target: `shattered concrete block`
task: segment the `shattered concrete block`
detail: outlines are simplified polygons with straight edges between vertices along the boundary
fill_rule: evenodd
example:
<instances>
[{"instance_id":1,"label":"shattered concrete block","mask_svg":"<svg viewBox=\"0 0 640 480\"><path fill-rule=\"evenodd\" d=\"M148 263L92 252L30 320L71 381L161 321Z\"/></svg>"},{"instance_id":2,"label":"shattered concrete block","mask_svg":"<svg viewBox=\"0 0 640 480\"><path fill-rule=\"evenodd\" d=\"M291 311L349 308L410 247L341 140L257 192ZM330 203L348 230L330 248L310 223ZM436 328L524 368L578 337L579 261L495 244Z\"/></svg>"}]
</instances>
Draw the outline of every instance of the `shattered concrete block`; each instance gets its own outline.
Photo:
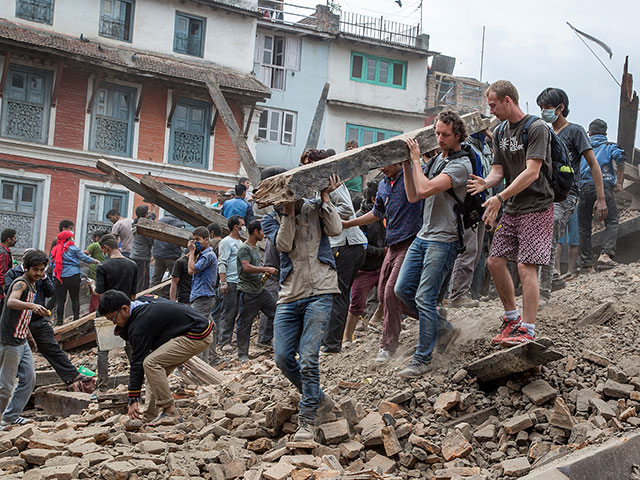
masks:
<instances>
[{"instance_id":1,"label":"shattered concrete block","mask_svg":"<svg viewBox=\"0 0 640 480\"><path fill-rule=\"evenodd\" d=\"M263 472L263 477L268 480L284 480L288 477L295 467L289 463L285 462L279 462L279 463L269 468Z\"/></svg>"},{"instance_id":2,"label":"shattered concrete block","mask_svg":"<svg viewBox=\"0 0 640 480\"><path fill-rule=\"evenodd\" d=\"M233 419L236 418L247 417L250 413L250 409L245 404L241 403L237 403L225 411L225 415L229 418Z\"/></svg>"},{"instance_id":3,"label":"shattered concrete block","mask_svg":"<svg viewBox=\"0 0 640 480\"><path fill-rule=\"evenodd\" d=\"M399 410L399 405L395 403L388 401L384 400L380 402L379 409L379 413L384 416L385 413L395 416Z\"/></svg>"},{"instance_id":4,"label":"shattered concrete block","mask_svg":"<svg viewBox=\"0 0 640 480\"><path fill-rule=\"evenodd\" d=\"M246 470L246 462L242 459L237 458L222 466L223 467L225 479L234 479L239 478L243 476Z\"/></svg>"},{"instance_id":5,"label":"shattered concrete block","mask_svg":"<svg viewBox=\"0 0 640 480\"><path fill-rule=\"evenodd\" d=\"M619 383L609 378L605 383L603 391L604 394L609 397L618 399L620 398L627 399L630 397L630 393L635 389L632 385Z\"/></svg>"},{"instance_id":6,"label":"shattered concrete block","mask_svg":"<svg viewBox=\"0 0 640 480\"><path fill-rule=\"evenodd\" d=\"M480 442L485 442L493 440L495 437L496 432L496 428L494 424L489 424L477 430L473 433L474 438Z\"/></svg>"},{"instance_id":7,"label":"shattered concrete block","mask_svg":"<svg viewBox=\"0 0 640 480\"><path fill-rule=\"evenodd\" d=\"M135 466L128 461L112 461L104 464L100 470L102 477L106 480L127 480L131 474L135 472L136 470Z\"/></svg>"},{"instance_id":8,"label":"shattered concrete block","mask_svg":"<svg viewBox=\"0 0 640 480\"><path fill-rule=\"evenodd\" d=\"M400 392L399 392L387 399L389 401L397 404L401 404L406 402L413 398L413 392L411 388L407 388Z\"/></svg>"},{"instance_id":9,"label":"shattered concrete block","mask_svg":"<svg viewBox=\"0 0 640 480\"><path fill-rule=\"evenodd\" d=\"M394 427L390 426L386 426L381 430L384 449L387 456L391 457L397 454L402 451L402 447L396 435Z\"/></svg>"},{"instance_id":10,"label":"shattered concrete block","mask_svg":"<svg viewBox=\"0 0 640 480\"><path fill-rule=\"evenodd\" d=\"M111 455L105 452L95 452L86 454L82 458L88 461L91 466L107 461L114 459ZM76 458L75 456L71 458Z\"/></svg>"},{"instance_id":11,"label":"shattered concrete block","mask_svg":"<svg viewBox=\"0 0 640 480\"><path fill-rule=\"evenodd\" d=\"M607 420L615 417L615 411L603 400L599 398L591 398L590 401L595 413L600 416Z\"/></svg>"},{"instance_id":12,"label":"shattered concrete block","mask_svg":"<svg viewBox=\"0 0 640 480\"><path fill-rule=\"evenodd\" d=\"M336 471L341 471L344 469L343 468L339 461L337 457L333 455L324 455L322 458L322 462L330 469Z\"/></svg>"},{"instance_id":13,"label":"shattered concrete block","mask_svg":"<svg viewBox=\"0 0 640 480\"><path fill-rule=\"evenodd\" d=\"M350 440L339 445L340 453L342 457L350 460L356 458L364 448L363 444L356 440Z\"/></svg>"},{"instance_id":14,"label":"shattered concrete block","mask_svg":"<svg viewBox=\"0 0 640 480\"><path fill-rule=\"evenodd\" d=\"M457 458L463 458L470 454L472 450L472 446L464 437L461 433L457 432L449 435L442 441L442 454L447 461L450 461Z\"/></svg>"},{"instance_id":15,"label":"shattered concrete block","mask_svg":"<svg viewBox=\"0 0 640 480\"><path fill-rule=\"evenodd\" d=\"M466 478L471 477L474 475L479 475L481 471L480 467L456 467L452 466L435 472L433 478L435 480L451 480L456 477L464 477Z\"/></svg>"},{"instance_id":16,"label":"shattered concrete block","mask_svg":"<svg viewBox=\"0 0 640 480\"><path fill-rule=\"evenodd\" d=\"M553 412L549 421L551 425L568 430L572 429L575 424L575 422L567 406L562 397L557 397L555 403Z\"/></svg>"},{"instance_id":17,"label":"shattered concrete block","mask_svg":"<svg viewBox=\"0 0 640 480\"><path fill-rule=\"evenodd\" d=\"M502 462L503 472L505 476L514 477L519 477L523 476L528 473L532 469L527 458L523 456L512 459L509 459Z\"/></svg>"},{"instance_id":18,"label":"shattered concrete block","mask_svg":"<svg viewBox=\"0 0 640 480\"><path fill-rule=\"evenodd\" d=\"M302 468L304 469L296 469L291 472L291 476L292 480L311 480L314 476L314 472L312 469L306 468Z\"/></svg>"},{"instance_id":19,"label":"shattered concrete block","mask_svg":"<svg viewBox=\"0 0 640 480\"><path fill-rule=\"evenodd\" d=\"M348 397L342 401L339 405L342 412L342 416L348 421L351 426L355 425L363 418L364 414L363 408L357 400L352 397Z\"/></svg>"},{"instance_id":20,"label":"shattered concrete block","mask_svg":"<svg viewBox=\"0 0 640 480\"><path fill-rule=\"evenodd\" d=\"M262 437L252 441L247 444L247 449L256 453L262 453L266 452L272 448L273 448L273 441L266 437Z\"/></svg>"},{"instance_id":21,"label":"shattered concrete block","mask_svg":"<svg viewBox=\"0 0 640 480\"><path fill-rule=\"evenodd\" d=\"M350 438L349 424L346 419L342 419L337 421L324 424L320 426L320 430L327 444L337 444L346 440Z\"/></svg>"},{"instance_id":22,"label":"shattered concrete block","mask_svg":"<svg viewBox=\"0 0 640 480\"><path fill-rule=\"evenodd\" d=\"M612 361L592 351L584 349L583 354L583 358L596 364L603 367L607 367Z\"/></svg>"},{"instance_id":23,"label":"shattered concrete block","mask_svg":"<svg viewBox=\"0 0 640 480\"><path fill-rule=\"evenodd\" d=\"M395 461L377 453L375 456L365 463L365 469L371 469L382 472L384 474L392 472L396 467L396 463Z\"/></svg>"},{"instance_id":24,"label":"shattered concrete block","mask_svg":"<svg viewBox=\"0 0 640 480\"><path fill-rule=\"evenodd\" d=\"M409 438L409 443L430 453L435 454L440 454L441 448L437 445L422 437L420 437L412 433Z\"/></svg>"},{"instance_id":25,"label":"shattered concrete block","mask_svg":"<svg viewBox=\"0 0 640 480\"><path fill-rule=\"evenodd\" d=\"M620 421L626 421L630 418L636 416L636 408L634 407L629 407L621 413L619 417Z\"/></svg>"},{"instance_id":26,"label":"shattered concrete block","mask_svg":"<svg viewBox=\"0 0 640 480\"><path fill-rule=\"evenodd\" d=\"M506 432L510 434L516 434L521 431L530 428L533 424L532 420L528 414L524 414L512 418L504 423L504 427Z\"/></svg>"},{"instance_id":27,"label":"shattered concrete block","mask_svg":"<svg viewBox=\"0 0 640 480\"><path fill-rule=\"evenodd\" d=\"M271 451L265 454L262 458L264 462L271 463L278 461L280 458L288 453L288 448L284 447L282 447Z\"/></svg>"},{"instance_id":28,"label":"shattered concrete block","mask_svg":"<svg viewBox=\"0 0 640 480\"><path fill-rule=\"evenodd\" d=\"M44 465L47 459L57 456L61 454L61 452L57 450L43 449L28 449L22 452L20 455L26 462L32 465Z\"/></svg>"},{"instance_id":29,"label":"shattered concrete block","mask_svg":"<svg viewBox=\"0 0 640 480\"><path fill-rule=\"evenodd\" d=\"M577 392L576 407L577 412L585 413L589 411L590 405L590 400L593 398L597 398L597 395L595 391L591 389L582 389Z\"/></svg>"},{"instance_id":30,"label":"shattered concrete block","mask_svg":"<svg viewBox=\"0 0 640 480\"><path fill-rule=\"evenodd\" d=\"M382 435L382 429L385 425L381 416L378 412L371 412L366 416L357 424L356 429L360 431L361 439L364 445L368 447L371 446L383 444Z\"/></svg>"},{"instance_id":31,"label":"shattered concrete block","mask_svg":"<svg viewBox=\"0 0 640 480\"><path fill-rule=\"evenodd\" d=\"M540 379L530 383L522 388L522 392L536 405L541 405L553 399L557 396L557 390L544 380Z\"/></svg>"},{"instance_id":32,"label":"shattered concrete block","mask_svg":"<svg viewBox=\"0 0 640 480\"><path fill-rule=\"evenodd\" d=\"M32 449L39 449L62 450L65 448L65 444L43 437L31 437L28 444L27 448Z\"/></svg>"},{"instance_id":33,"label":"shattered concrete block","mask_svg":"<svg viewBox=\"0 0 640 480\"><path fill-rule=\"evenodd\" d=\"M70 464L66 465L56 466L30 470L25 473L22 480L70 480L78 478L80 467L78 464Z\"/></svg>"},{"instance_id":34,"label":"shattered concrete block","mask_svg":"<svg viewBox=\"0 0 640 480\"><path fill-rule=\"evenodd\" d=\"M455 407L460 401L461 396L459 391L451 391L440 394L436 400L433 407L436 410L443 410L447 411Z\"/></svg>"},{"instance_id":35,"label":"shattered concrete block","mask_svg":"<svg viewBox=\"0 0 640 480\"><path fill-rule=\"evenodd\" d=\"M140 442L136 445L135 450L143 453L152 454L161 454L165 453L168 449L168 444L162 441L156 440L148 440Z\"/></svg>"}]
</instances>

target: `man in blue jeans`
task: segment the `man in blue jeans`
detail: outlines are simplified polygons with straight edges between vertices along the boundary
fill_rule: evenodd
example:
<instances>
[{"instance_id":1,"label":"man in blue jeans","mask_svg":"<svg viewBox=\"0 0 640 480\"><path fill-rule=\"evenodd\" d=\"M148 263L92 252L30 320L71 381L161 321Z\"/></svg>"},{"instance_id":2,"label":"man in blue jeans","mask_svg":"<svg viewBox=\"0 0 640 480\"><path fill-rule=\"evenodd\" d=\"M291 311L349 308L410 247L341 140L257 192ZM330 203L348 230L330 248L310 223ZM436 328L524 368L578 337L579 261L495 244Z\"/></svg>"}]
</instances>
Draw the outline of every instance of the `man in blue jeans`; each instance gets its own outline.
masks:
<instances>
[{"instance_id":1,"label":"man in blue jeans","mask_svg":"<svg viewBox=\"0 0 640 480\"><path fill-rule=\"evenodd\" d=\"M466 194L466 183L472 171L471 155L459 145L467 138L465 125L455 112L448 110L440 113L437 117L435 126L436 136L441 153L428 162L425 175L421 172L419 143L412 139L407 140L411 159L403 162L407 199L413 203L424 198L423 225L408 250L394 290L400 300L419 314L419 336L417 348L412 361L398 375L403 378L418 378L431 370L431 359L438 335L438 316L436 308L439 293L455 261L460 246L458 238L458 218L453 209L456 201L447 191L452 189L458 199L463 200Z\"/></svg>"},{"instance_id":2,"label":"man in blue jeans","mask_svg":"<svg viewBox=\"0 0 640 480\"><path fill-rule=\"evenodd\" d=\"M277 228L276 247L281 254L280 263L280 281L281 285L274 323L274 348L276 364L302 395L299 405L298 429L293 437L293 441L308 441L314 438L314 425L320 425L333 408L334 402L320 389L319 360L320 346L331 315L333 296L340 293L334 259L328 237L338 235L342 229L341 219L336 208L330 201L329 194L341 184L337 175L332 175L328 187L321 192L320 198L312 200L300 200L277 207L279 224L275 218L269 217L274 222L273 229L265 228L272 233Z\"/></svg>"}]
</instances>

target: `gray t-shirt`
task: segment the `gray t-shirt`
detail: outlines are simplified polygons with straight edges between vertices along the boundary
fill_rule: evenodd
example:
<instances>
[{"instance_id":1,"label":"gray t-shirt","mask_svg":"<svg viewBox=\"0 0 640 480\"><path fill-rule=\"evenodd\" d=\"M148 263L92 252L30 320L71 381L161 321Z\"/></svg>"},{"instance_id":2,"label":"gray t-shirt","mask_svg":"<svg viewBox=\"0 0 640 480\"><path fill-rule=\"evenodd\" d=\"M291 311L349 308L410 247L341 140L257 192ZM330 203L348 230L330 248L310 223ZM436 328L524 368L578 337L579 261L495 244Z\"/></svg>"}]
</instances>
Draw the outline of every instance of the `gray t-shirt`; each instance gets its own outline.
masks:
<instances>
[{"instance_id":1,"label":"gray t-shirt","mask_svg":"<svg viewBox=\"0 0 640 480\"><path fill-rule=\"evenodd\" d=\"M579 184L581 159L583 154L586 150L592 149L589 139L586 132L582 126L576 124L570 123L557 134L559 138L563 141L567 148L570 155L571 166L574 170L574 182L570 192L577 196L580 190Z\"/></svg>"},{"instance_id":2,"label":"gray t-shirt","mask_svg":"<svg viewBox=\"0 0 640 480\"><path fill-rule=\"evenodd\" d=\"M448 242L458 241L458 218L454 211L455 199L446 191L424 199L423 225L417 236L423 239L431 241ZM466 183L472 171L471 162L467 156L463 156L450 160L439 154L433 161L429 170L428 179L434 178L444 162L446 165L441 173L447 175L451 178L452 186L457 197L463 202L466 194Z\"/></svg>"},{"instance_id":3,"label":"gray t-shirt","mask_svg":"<svg viewBox=\"0 0 640 480\"><path fill-rule=\"evenodd\" d=\"M506 200L504 206L504 212L510 215L518 215L547 210L553 201L553 191L547 177L552 170L552 164L549 127L540 119L533 121L528 132L528 145L525 153L522 135L522 131L527 120L530 116L526 115L523 119L515 124L508 122L498 140L498 132L502 125L497 126L493 133L494 149L494 157L493 164L502 166L507 187L511 184L517 176L525 170L527 159L542 159L543 163L538 178L522 191Z\"/></svg>"}]
</instances>

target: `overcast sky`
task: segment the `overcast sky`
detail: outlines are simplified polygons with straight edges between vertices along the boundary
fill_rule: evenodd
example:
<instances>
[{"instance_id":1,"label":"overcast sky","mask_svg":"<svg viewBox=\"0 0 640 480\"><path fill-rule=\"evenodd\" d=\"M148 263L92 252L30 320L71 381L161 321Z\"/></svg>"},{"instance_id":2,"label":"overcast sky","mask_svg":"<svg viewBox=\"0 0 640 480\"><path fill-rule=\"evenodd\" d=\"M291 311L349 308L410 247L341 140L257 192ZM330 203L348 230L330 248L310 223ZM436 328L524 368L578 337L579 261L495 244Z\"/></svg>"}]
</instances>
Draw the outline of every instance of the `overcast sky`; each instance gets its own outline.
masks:
<instances>
[{"instance_id":1,"label":"overcast sky","mask_svg":"<svg viewBox=\"0 0 640 480\"><path fill-rule=\"evenodd\" d=\"M640 35L637 27L640 16L640 3L636 0L539 0L532 2L513 0L459 0L455 2L443 0L423 0L423 32L430 35L430 49L456 58L455 75L479 78L482 26L486 28L483 80L490 82L500 79L507 79L513 82L519 90L523 111L528 101L529 113L540 114L534 99L545 88L552 85L567 91L570 101L569 121L587 126L595 118L603 118L609 124L609 139L616 141L620 88L566 23L568 21L577 28L599 38L613 49L613 59L609 58L604 50L592 42L587 42L620 81L625 55L630 56L630 72L635 74L635 89L640 91ZM337 0L344 10L375 16L385 15L387 19L415 25L419 20L419 0L402 0L402 9L392 0ZM320 1L304 0L311 7ZM640 132L635 144L640 146Z\"/></svg>"}]
</instances>

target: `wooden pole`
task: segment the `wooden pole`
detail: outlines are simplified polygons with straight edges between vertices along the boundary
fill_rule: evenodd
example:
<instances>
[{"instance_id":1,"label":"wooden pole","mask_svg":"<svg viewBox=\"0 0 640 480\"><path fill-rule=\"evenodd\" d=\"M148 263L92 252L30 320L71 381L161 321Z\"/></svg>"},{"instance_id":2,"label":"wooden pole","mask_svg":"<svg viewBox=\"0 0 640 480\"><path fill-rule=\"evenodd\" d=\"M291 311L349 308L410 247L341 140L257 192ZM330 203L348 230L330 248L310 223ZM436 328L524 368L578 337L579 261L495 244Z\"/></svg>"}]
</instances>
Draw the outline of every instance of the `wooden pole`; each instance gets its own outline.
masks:
<instances>
[{"instance_id":1,"label":"wooden pole","mask_svg":"<svg viewBox=\"0 0 640 480\"><path fill-rule=\"evenodd\" d=\"M192 235L188 230L162 223L153 221L145 218L141 218L133 226L133 230L134 234L138 234L146 237L186 247Z\"/></svg>"},{"instance_id":2,"label":"wooden pole","mask_svg":"<svg viewBox=\"0 0 640 480\"><path fill-rule=\"evenodd\" d=\"M379 142L347 151L309 165L301 166L278 175L266 179L261 182L253 199L261 208L270 205L293 201L302 198L312 192L319 191L327 186L330 174L338 174L341 180L347 180L364 174L373 169L400 162L409 158L409 154L405 139L412 138L418 141L422 152L428 152L438 148L435 132L435 127L432 125ZM482 117L478 111L461 117L465 124L469 134L486 129L490 124L490 120Z\"/></svg>"},{"instance_id":3,"label":"wooden pole","mask_svg":"<svg viewBox=\"0 0 640 480\"><path fill-rule=\"evenodd\" d=\"M223 121L231 138L233 144L240 157L240 160L247 173L249 179L253 185L257 185L260 180L260 171L246 142L244 135L235 118L232 111L223 94L216 79L213 74L210 73L205 75L204 80L210 95L220 117Z\"/></svg>"},{"instance_id":4,"label":"wooden pole","mask_svg":"<svg viewBox=\"0 0 640 480\"><path fill-rule=\"evenodd\" d=\"M312 122L309 133L304 150L305 152L311 149L317 148L325 110L328 93L330 87L330 83L325 83L320 96Z\"/></svg>"},{"instance_id":5,"label":"wooden pole","mask_svg":"<svg viewBox=\"0 0 640 480\"><path fill-rule=\"evenodd\" d=\"M635 165L634 157L635 147L635 141L639 101L637 94L633 89L633 76L628 70L628 55L625 60L622 78L620 100L617 142L625 152L626 160L630 165Z\"/></svg>"}]
</instances>

